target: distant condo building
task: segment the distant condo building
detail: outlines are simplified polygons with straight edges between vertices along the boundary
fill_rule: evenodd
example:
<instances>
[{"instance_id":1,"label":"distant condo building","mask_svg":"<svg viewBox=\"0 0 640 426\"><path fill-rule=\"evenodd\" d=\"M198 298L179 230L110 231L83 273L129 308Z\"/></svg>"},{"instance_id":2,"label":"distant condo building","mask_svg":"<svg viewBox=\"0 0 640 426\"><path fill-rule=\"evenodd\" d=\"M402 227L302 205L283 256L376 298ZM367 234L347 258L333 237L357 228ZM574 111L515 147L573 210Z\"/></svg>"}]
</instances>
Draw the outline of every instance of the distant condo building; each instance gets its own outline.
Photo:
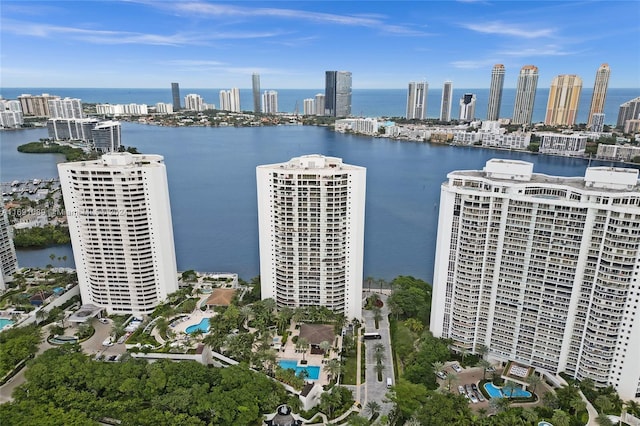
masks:
<instances>
[{"instance_id":1,"label":"distant condo building","mask_svg":"<svg viewBox=\"0 0 640 426\"><path fill-rule=\"evenodd\" d=\"M37 95L23 94L17 97L24 116L49 117L49 106L48 101L52 99L59 99L60 97L47 94Z\"/></svg>"},{"instance_id":2,"label":"distant condo building","mask_svg":"<svg viewBox=\"0 0 640 426\"><path fill-rule=\"evenodd\" d=\"M538 80L538 67L531 65L526 65L521 68L518 80L512 124L523 124L528 125L532 123L533 110Z\"/></svg>"},{"instance_id":3,"label":"distant condo building","mask_svg":"<svg viewBox=\"0 0 640 426\"><path fill-rule=\"evenodd\" d=\"M148 115L148 106L145 104L96 104L96 113L100 115L112 116L127 115Z\"/></svg>"},{"instance_id":4,"label":"distant condo building","mask_svg":"<svg viewBox=\"0 0 640 426\"><path fill-rule=\"evenodd\" d=\"M326 71L325 76L325 115L336 117L347 117L351 115L352 97L352 73L347 71Z\"/></svg>"},{"instance_id":5,"label":"distant condo building","mask_svg":"<svg viewBox=\"0 0 640 426\"><path fill-rule=\"evenodd\" d=\"M24 122L24 116L22 112L20 102L16 100L8 100L0 99L0 127L5 128L17 128L21 127Z\"/></svg>"},{"instance_id":6,"label":"distant condo building","mask_svg":"<svg viewBox=\"0 0 640 426\"><path fill-rule=\"evenodd\" d=\"M272 91L265 91L262 96L262 111L266 114L274 114L278 112L278 95L277 91L270 90Z\"/></svg>"},{"instance_id":7,"label":"distant condo building","mask_svg":"<svg viewBox=\"0 0 640 426\"><path fill-rule=\"evenodd\" d=\"M47 123L48 137L55 141L80 141L88 143L89 146L101 152L117 152L121 145L121 123L118 121L101 121L95 118L85 118L83 119L49 119Z\"/></svg>"},{"instance_id":8,"label":"distant condo building","mask_svg":"<svg viewBox=\"0 0 640 426\"><path fill-rule=\"evenodd\" d=\"M640 119L640 97L637 97L620 105L616 127L621 130L624 129L627 121L630 120Z\"/></svg>"},{"instance_id":9,"label":"distant condo building","mask_svg":"<svg viewBox=\"0 0 640 426\"><path fill-rule=\"evenodd\" d=\"M587 143L587 136L580 134L567 134L559 133L541 132L536 134L540 139L539 153L568 156L584 156Z\"/></svg>"},{"instance_id":10,"label":"distant condo building","mask_svg":"<svg viewBox=\"0 0 640 426\"><path fill-rule=\"evenodd\" d=\"M16 254L8 218L4 205L0 209L0 291L6 290L6 284L12 280L13 276L18 271L18 266Z\"/></svg>"},{"instance_id":11,"label":"distant condo building","mask_svg":"<svg viewBox=\"0 0 640 426\"><path fill-rule=\"evenodd\" d=\"M196 94L187 94L184 99L185 110L196 111L200 112L205 110L204 105L204 100L200 95Z\"/></svg>"},{"instance_id":12,"label":"distant condo building","mask_svg":"<svg viewBox=\"0 0 640 426\"><path fill-rule=\"evenodd\" d=\"M181 99L180 94L179 83L171 83L172 95L173 110L177 112L181 109Z\"/></svg>"},{"instance_id":13,"label":"distant condo building","mask_svg":"<svg viewBox=\"0 0 640 426\"><path fill-rule=\"evenodd\" d=\"M625 145L616 145L602 144L602 143L598 145L596 158L606 160L628 162L640 157L640 146L635 146L627 144Z\"/></svg>"},{"instance_id":14,"label":"distant condo building","mask_svg":"<svg viewBox=\"0 0 640 426\"><path fill-rule=\"evenodd\" d=\"M440 117L440 121L447 122L451 121L451 114L452 102L453 90L451 81L445 81L443 87L441 102Z\"/></svg>"},{"instance_id":15,"label":"distant condo building","mask_svg":"<svg viewBox=\"0 0 640 426\"><path fill-rule=\"evenodd\" d=\"M173 104L165 103L156 103L155 107L156 109L156 113L161 114L172 114L174 111Z\"/></svg>"},{"instance_id":16,"label":"distant condo building","mask_svg":"<svg viewBox=\"0 0 640 426\"><path fill-rule=\"evenodd\" d=\"M414 119L425 120L427 115L427 102L428 84L425 80L421 82L409 82L408 87L406 115L406 119Z\"/></svg>"},{"instance_id":17,"label":"distant condo building","mask_svg":"<svg viewBox=\"0 0 640 426\"><path fill-rule=\"evenodd\" d=\"M599 68L596 73L588 119L587 128L593 131L602 131L602 129L598 130L594 129L594 114L603 114L606 98L610 73L610 69L607 63L603 63Z\"/></svg>"},{"instance_id":18,"label":"distant condo building","mask_svg":"<svg viewBox=\"0 0 640 426\"><path fill-rule=\"evenodd\" d=\"M91 131L93 146L99 152L107 153L118 152L121 145L121 123L118 121L104 121L97 124Z\"/></svg>"},{"instance_id":19,"label":"distant condo building","mask_svg":"<svg viewBox=\"0 0 640 426\"><path fill-rule=\"evenodd\" d=\"M261 107L261 98L260 91L261 93L260 84L260 75L255 72L252 76L252 89L253 107L254 113L258 113L262 112Z\"/></svg>"},{"instance_id":20,"label":"distant condo building","mask_svg":"<svg viewBox=\"0 0 640 426\"><path fill-rule=\"evenodd\" d=\"M476 94L465 93L459 101L460 111L459 117L460 121L469 122L473 121L475 118Z\"/></svg>"},{"instance_id":21,"label":"distant condo building","mask_svg":"<svg viewBox=\"0 0 640 426\"><path fill-rule=\"evenodd\" d=\"M316 112L315 114L319 116L324 116L325 114L325 104L326 102L325 95L321 93L319 93L315 95L315 102Z\"/></svg>"},{"instance_id":22,"label":"distant condo building","mask_svg":"<svg viewBox=\"0 0 640 426\"><path fill-rule=\"evenodd\" d=\"M582 86L582 79L576 75L558 75L553 79L549 93L544 124L552 126L573 126L576 121L578 107Z\"/></svg>"},{"instance_id":23,"label":"distant condo building","mask_svg":"<svg viewBox=\"0 0 640 426\"><path fill-rule=\"evenodd\" d=\"M67 98L62 99L58 98L48 99L48 103L49 117L56 119L79 119L83 118L83 112L81 100L76 98Z\"/></svg>"},{"instance_id":24,"label":"distant condo building","mask_svg":"<svg viewBox=\"0 0 640 426\"><path fill-rule=\"evenodd\" d=\"M637 277L640 270L640 187L637 170L605 167L589 167L583 177L561 177L533 173L533 163L515 160L488 160L483 170L452 171L442 185L436 251L430 331L437 337L451 339L454 348L475 353L481 345L489 348L488 358L532 366L551 379L561 371L578 380L592 379L597 387L613 386L624 401L640 397L640 364L637 359L640 348L640 311L637 301L640 289Z\"/></svg>"},{"instance_id":25,"label":"distant condo building","mask_svg":"<svg viewBox=\"0 0 640 426\"><path fill-rule=\"evenodd\" d=\"M82 301L106 309L109 314L149 314L172 293L177 291L177 272L174 248L173 232L166 171L162 155L135 155L128 153L104 154L100 160L57 164L65 204Z\"/></svg>"},{"instance_id":26,"label":"distant condo building","mask_svg":"<svg viewBox=\"0 0 640 426\"><path fill-rule=\"evenodd\" d=\"M240 92L238 88L233 88L229 90L221 90L219 94L220 104L219 103L220 110L226 111L237 112L241 112L240 99Z\"/></svg>"},{"instance_id":27,"label":"distant condo building","mask_svg":"<svg viewBox=\"0 0 640 426\"><path fill-rule=\"evenodd\" d=\"M315 115L316 113L315 100L312 98L308 98L303 100L303 114L306 115Z\"/></svg>"},{"instance_id":28,"label":"distant condo building","mask_svg":"<svg viewBox=\"0 0 640 426\"><path fill-rule=\"evenodd\" d=\"M605 114L603 113L595 113L591 115L591 123L589 129L593 132L603 132L604 130L604 126Z\"/></svg>"},{"instance_id":29,"label":"distant condo building","mask_svg":"<svg viewBox=\"0 0 640 426\"><path fill-rule=\"evenodd\" d=\"M492 70L489 95L489 99L487 111L487 120L492 121L498 120L500 112L503 89L505 74L505 68L503 64L495 64Z\"/></svg>"},{"instance_id":30,"label":"distant condo building","mask_svg":"<svg viewBox=\"0 0 640 426\"><path fill-rule=\"evenodd\" d=\"M279 307L324 306L335 312L344 314L346 319L361 318L363 267L366 168L345 164L338 158L315 155L307 155L291 159L285 163L257 166L257 175L261 290L262 299L273 298Z\"/></svg>"}]
</instances>

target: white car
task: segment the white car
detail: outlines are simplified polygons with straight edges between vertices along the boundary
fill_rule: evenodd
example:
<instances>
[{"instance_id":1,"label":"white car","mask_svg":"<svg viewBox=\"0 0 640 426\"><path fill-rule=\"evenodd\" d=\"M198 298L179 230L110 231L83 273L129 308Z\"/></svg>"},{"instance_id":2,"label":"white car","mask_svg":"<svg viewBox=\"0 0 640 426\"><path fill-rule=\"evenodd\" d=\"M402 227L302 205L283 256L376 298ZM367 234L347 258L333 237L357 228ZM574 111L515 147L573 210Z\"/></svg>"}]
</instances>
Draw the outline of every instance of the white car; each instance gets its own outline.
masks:
<instances>
[{"instance_id":1,"label":"white car","mask_svg":"<svg viewBox=\"0 0 640 426\"><path fill-rule=\"evenodd\" d=\"M458 364L454 364L450 367L452 367L452 369L458 373L462 371L462 369Z\"/></svg>"},{"instance_id":2,"label":"white car","mask_svg":"<svg viewBox=\"0 0 640 426\"><path fill-rule=\"evenodd\" d=\"M470 394L469 397L472 403L478 403L479 401L477 397L473 394Z\"/></svg>"},{"instance_id":3,"label":"white car","mask_svg":"<svg viewBox=\"0 0 640 426\"><path fill-rule=\"evenodd\" d=\"M447 372L442 371L438 371L440 372L436 373L437 377L438 377L443 380L445 380L447 376L446 373Z\"/></svg>"},{"instance_id":4,"label":"white car","mask_svg":"<svg viewBox=\"0 0 640 426\"><path fill-rule=\"evenodd\" d=\"M463 386L461 385L459 385L458 388L459 393L462 395L466 395L465 392L465 390Z\"/></svg>"}]
</instances>

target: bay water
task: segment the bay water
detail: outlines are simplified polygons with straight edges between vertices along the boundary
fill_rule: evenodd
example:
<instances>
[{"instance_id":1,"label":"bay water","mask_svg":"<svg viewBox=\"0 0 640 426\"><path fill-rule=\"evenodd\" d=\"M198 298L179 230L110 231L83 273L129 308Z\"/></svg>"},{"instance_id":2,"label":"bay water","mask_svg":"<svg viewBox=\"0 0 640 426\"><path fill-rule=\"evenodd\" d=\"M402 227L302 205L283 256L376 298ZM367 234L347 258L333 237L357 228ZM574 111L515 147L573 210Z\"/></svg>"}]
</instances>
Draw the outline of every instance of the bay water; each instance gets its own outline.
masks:
<instances>
[{"instance_id":1,"label":"bay water","mask_svg":"<svg viewBox=\"0 0 640 426\"><path fill-rule=\"evenodd\" d=\"M296 156L314 153L342 158L345 163L367 167L364 276L389 279L399 275L412 275L431 282L435 252L440 187L449 172L454 170L481 169L489 158L503 158L534 162L534 172L567 176L583 176L588 164L586 160L473 147L455 147L341 134L322 127L298 126L227 128L195 127L177 128L122 123L123 145L137 147L140 152L164 155L167 168L177 261L179 270L220 271L235 272L247 280L259 274L257 210L255 169L257 165L284 162ZM0 181L58 177L56 164L64 159L56 154L24 154L16 151L17 146L46 136L46 129L0 131ZM70 245L38 250L18 251L19 266L74 266ZM592 166L612 164L593 161ZM56 257L53 262L49 257L52 252ZM67 261L57 260L66 255Z\"/></svg>"}]
</instances>

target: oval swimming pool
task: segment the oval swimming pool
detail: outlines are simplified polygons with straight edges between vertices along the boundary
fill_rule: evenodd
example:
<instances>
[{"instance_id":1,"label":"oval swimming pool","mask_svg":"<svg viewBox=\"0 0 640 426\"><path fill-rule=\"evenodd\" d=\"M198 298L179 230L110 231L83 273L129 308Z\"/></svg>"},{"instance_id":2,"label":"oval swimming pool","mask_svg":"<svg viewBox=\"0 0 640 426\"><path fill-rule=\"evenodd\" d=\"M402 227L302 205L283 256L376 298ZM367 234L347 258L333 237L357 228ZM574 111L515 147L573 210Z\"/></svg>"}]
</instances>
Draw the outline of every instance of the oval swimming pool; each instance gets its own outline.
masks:
<instances>
[{"instance_id":1,"label":"oval swimming pool","mask_svg":"<svg viewBox=\"0 0 640 426\"><path fill-rule=\"evenodd\" d=\"M503 394L502 388L497 387L490 382L484 384L485 389L491 398L501 398L505 397L504 392ZM513 391L509 390L511 397L518 398L527 398L531 397L531 393L520 388L517 387L513 389Z\"/></svg>"}]
</instances>

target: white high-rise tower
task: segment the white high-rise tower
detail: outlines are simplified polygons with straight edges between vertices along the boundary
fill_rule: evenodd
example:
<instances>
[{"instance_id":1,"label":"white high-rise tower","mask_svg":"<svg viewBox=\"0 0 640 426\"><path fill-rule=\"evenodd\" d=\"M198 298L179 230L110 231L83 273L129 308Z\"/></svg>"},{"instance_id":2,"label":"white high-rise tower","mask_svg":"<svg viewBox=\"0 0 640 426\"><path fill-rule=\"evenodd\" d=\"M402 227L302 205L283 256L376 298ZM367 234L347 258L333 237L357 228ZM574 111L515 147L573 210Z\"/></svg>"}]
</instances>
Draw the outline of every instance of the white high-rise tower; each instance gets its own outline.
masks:
<instances>
[{"instance_id":1,"label":"white high-rise tower","mask_svg":"<svg viewBox=\"0 0 640 426\"><path fill-rule=\"evenodd\" d=\"M441 103L440 121L448 122L451 121L451 114L453 90L451 81L445 81L443 87Z\"/></svg>"},{"instance_id":2,"label":"white high-rise tower","mask_svg":"<svg viewBox=\"0 0 640 426\"><path fill-rule=\"evenodd\" d=\"M489 98L487 113L487 120L492 121L498 120L500 112L503 89L505 74L505 68L503 64L495 64L492 70Z\"/></svg>"},{"instance_id":3,"label":"white high-rise tower","mask_svg":"<svg viewBox=\"0 0 640 426\"><path fill-rule=\"evenodd\" d=\"M110 153L95 161L60 163L58 167L82 299L83 303L104 307L110 313L127 313L148 314L171 293L177 291L177 273L166 169L161 155L135 155L128 153Z\"/></svg>"},{"instance_id":4,"label":"white high-rise tower","mask_svg":"<svg viewBox=\"0 0 640 426\"><path fill-rule=\"evenodd\" d=\"M597 387L613 386L624 400L637 398L640 387L640 364L637 359L640 348L640 311L637 300L640 295L640 185L637 168L588 167L584 177L560 177L533 173L533 163L515 160L493 160L487 161L484 170L453 171L442 186L435 263L430 328L434 336L451 339L454 348L475 352L480 344L489 348L489 357L503 361L512 360L534 368L552 377L561 371L578 380L591 378Z\"/></svg>"},{"instance_id":5,"label":"white high-rise tower","mask_svg":"<svg viewBox=\"0 0 640 426\"><path fill-rule=\"evenodd\" d=\"M307 155L291 159L285 163L257 166L257 177L261 290L262 298L273 298L279 307L324 306L335 312L343 313L347 319L361 318L362 297L366 168L344 164L341 159L316 155Z\"/></svg>"},{"instance_id":6,"label":"white high-rise tower","mask_svg":"<svg viewBox=\"0 0 640 426\"><path fill-rule=\"evenodd\" d=\"M531 124L532 120L535 97L537 88L538 76L538 67L531 65L526 65L521 68L518 80L514 110L512 120L512 124Z\"/></svg>"}]
</instances>

